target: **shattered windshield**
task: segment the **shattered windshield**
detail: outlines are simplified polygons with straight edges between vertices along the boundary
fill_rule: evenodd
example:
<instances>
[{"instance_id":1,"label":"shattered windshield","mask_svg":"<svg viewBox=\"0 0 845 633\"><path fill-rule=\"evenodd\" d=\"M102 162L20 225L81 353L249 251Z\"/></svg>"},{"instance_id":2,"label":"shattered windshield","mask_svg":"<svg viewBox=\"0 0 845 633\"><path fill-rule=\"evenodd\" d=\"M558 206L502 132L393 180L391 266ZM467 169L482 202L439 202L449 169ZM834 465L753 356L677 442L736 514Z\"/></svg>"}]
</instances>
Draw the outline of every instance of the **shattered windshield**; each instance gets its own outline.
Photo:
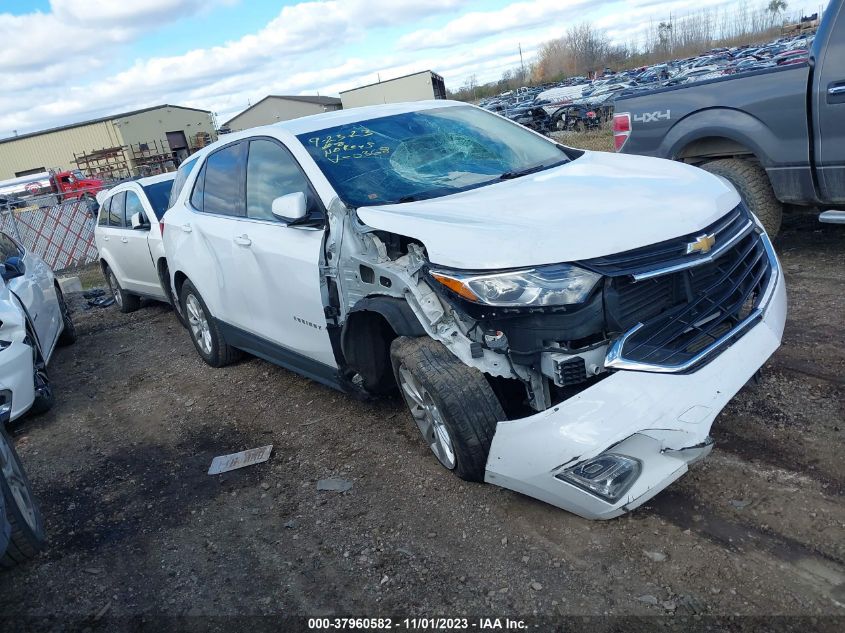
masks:
<instances>
[{"instance_id":1,"label":"shattered windshield","mask_svg":"<svg viewBox=\"0 0 845 633\"><path fill-rule=\"evenodd\" d=\"M515 124L477 108L457 106L417 111L362 121L302 134L298 137L344 202L352 207L405 202L442 196L512 178L564 163L569 159L558 146Z\"/></svg>"}]
</instances>

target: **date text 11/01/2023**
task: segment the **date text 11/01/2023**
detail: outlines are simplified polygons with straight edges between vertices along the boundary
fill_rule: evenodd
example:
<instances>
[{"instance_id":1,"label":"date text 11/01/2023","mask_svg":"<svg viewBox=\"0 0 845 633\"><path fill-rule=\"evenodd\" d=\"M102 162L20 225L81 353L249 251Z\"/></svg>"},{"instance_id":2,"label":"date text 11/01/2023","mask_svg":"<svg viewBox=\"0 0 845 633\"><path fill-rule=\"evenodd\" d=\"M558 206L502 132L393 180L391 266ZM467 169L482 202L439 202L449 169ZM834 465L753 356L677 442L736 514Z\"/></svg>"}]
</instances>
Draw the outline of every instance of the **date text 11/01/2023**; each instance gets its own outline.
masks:
<instances>
[{"instance_id":1,"label":"date text 11/01/2023","mask_svg":"<svg viewBox=\"0 0 845 633\"><path fill-rule=\"evenodd\" d=\"M356 629L361 630L435 630L439 631L476 630L523 630L529 628L525 620L506 618L430 618L423 617L417 618L308 618L308 630Z\"/></svg>"}]
</instances>

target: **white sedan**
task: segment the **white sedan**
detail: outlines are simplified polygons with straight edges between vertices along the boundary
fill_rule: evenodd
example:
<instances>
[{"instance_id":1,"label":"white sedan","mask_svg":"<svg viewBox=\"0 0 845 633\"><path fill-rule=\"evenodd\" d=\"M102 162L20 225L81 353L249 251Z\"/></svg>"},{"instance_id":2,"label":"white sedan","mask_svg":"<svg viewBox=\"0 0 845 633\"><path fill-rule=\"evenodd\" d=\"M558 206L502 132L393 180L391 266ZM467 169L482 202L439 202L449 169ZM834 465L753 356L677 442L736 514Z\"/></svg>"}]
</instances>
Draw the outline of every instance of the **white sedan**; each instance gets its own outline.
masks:
<instances>
[{"instance_id":1,"label":"white sedan","mask_svg":"<svg viewBox=\"0 0 845 633\"><path fill-rule=\"evenodd\" d=\"M38 256L30 252L7 234L0 232L0 275L4 281L0 288L0 419L15 420L28 411L41 414L53 405L53 395L46 367L57 345L71 343L76 340L76 333L60 287L51 270Z\"/></svg>"}]
</instances>

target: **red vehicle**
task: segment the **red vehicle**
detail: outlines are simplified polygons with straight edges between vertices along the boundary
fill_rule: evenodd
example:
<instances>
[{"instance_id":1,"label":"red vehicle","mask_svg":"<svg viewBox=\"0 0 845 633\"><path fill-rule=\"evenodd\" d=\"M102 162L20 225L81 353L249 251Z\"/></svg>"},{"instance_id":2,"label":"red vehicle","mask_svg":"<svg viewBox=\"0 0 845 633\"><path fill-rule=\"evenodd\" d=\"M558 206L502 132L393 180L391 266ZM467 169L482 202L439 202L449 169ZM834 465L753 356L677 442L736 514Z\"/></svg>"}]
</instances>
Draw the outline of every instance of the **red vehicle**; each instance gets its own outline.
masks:
<instances>
[{"instance_id":1,"label":"red vehicle","mask_svg":"<svg viewBox=\"0 0 845 633\"><path fill-rule=\"evenodd\" d=\"M6 198L29 199L37 198L39 202L48 201L52 204L67 200L82 199L95 200L95 195L105 187L102 180L85 176L79 169L60 171L46 171L28 175L0 182L0 196Z\"/></svg>"}]
</instances>

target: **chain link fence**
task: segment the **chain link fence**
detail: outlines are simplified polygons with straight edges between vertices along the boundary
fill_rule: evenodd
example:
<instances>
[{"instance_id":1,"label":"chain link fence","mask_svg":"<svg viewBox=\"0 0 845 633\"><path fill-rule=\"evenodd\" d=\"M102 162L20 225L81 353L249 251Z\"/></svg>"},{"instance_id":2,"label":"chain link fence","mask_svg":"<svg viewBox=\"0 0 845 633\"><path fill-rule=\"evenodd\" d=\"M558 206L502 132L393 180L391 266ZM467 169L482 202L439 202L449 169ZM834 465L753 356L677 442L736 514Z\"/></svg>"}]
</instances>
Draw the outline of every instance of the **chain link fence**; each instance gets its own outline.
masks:
<instances>
[{"instance_id":1,"label":"chain link fence","mask_svg":"<svg viewBox=\"0 0 845 633\"><path fill-rule=\"evenodd\" d=\"M28 250L38 255L55 271L78 266L98 260L98 254L94 239L94 230L96 219L95 206L90 198L81 200L70 200L50 206L14 206L10 203L0 204L0 230L14 238Z\"/></svg>"}]
</instances>

